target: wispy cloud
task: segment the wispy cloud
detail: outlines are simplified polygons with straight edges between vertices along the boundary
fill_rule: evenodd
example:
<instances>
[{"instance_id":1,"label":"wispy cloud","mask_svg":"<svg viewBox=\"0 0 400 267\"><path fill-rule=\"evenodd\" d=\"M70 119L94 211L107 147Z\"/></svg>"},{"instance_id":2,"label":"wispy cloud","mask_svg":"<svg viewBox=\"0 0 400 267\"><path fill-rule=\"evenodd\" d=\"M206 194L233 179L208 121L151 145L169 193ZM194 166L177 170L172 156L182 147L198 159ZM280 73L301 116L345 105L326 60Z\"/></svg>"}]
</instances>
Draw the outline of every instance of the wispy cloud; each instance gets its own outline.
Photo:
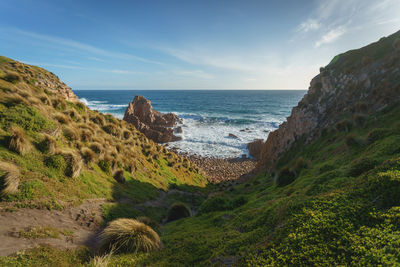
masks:
<instances>
[{"instance_id":1,"label":"wispy cloud","mask_svg":"<svg viewBox=\"0 0 400 267\"><path fill-rule=\"evenodd\" d=\"M340 27L333 29L329 31L325 34L315 43L315 47L320 47L321 45L331 43L335 41L341 36L346 33L346 29L344 26L340 26Z\"/></svg>"},{"instance_id":2,"label":"wispy cloud","mask_svg":"<svg viewBox=\"0 0 400 267\"><path fill-rule=\"evenodd\" d=\"M33 32L26 31L16 28L6 28L6 30L12 30L12 32L21 35L41 41L49 43L55 44L62 47L71 48L80 51L116 59L141 61L141 62L160 65L164 65L164 63L157 61L148 59L127 53L123 53L106 50L98 47L70 39L62 38L55 36L40 34ZM97 57L92 57L93 59Z\"/></svg>"},{"instance_id":3,"label":"wispy cloud","mask_svg":"<svg viewBox=\"0 0 400 267\"><path fill-rule=\"evenodd\" d=\"M80 66L70 65L59 64L55 64L43 62L27 62L25 61L24 63L37 66L44 67L51 67L69 69L80 70L97 72L108 73L118 74L129 75L134 75L139 74L141 75L146 73L144 72L136 71L132 70L128 70L110 69L93 68Z\"/></svg>"},{"instance_id":4,"label":"wispy cloud","mask_svg":"<svg viewBox=\"0 0 400 267\"><path fill-rule=\"evenodd\" d=\"M299 32L308 33L306 32L318 30L321 27L321 23L315 19L308 19L308 20L301 23L298 27L296 31Z\"/></svg>"},{"instance_id":5,"label":"wispy cloud","mask_svg":"<svg viewBox=\"0 0 400 267\"><path fill-rule=\"evenodd\" d=\"M318 48L326 44L332 43L338 40L342 36L351 32L356 32L363 29L373 28L381 25L399 23L400 1L396 0L383 0L379 1L371 0L348 0L344 1L338 0L331 0L329 1L320 1L316 7L311 13L309 17L299 23L295 30L295 39L299 37L310 39L314 39L314 47Z\"/></svg>"}]
</instances>

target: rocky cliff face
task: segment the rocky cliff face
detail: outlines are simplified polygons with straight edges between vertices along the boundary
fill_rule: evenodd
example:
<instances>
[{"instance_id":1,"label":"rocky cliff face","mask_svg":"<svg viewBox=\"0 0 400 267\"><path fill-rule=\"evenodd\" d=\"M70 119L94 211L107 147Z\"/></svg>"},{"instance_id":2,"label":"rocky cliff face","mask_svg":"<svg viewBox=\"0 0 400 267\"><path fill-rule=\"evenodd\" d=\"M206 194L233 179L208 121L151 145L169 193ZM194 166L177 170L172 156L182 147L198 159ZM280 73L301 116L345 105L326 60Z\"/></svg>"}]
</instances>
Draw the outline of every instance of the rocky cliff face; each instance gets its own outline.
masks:
<instances>
[{"instance_id":1,"label":"rocky cliff face","mask_svg":"<svg viewBox=\"0 0 400 267\"><path fill-rule=\"evenodd\" d=\"M263 147L260 160L258 164L258 169L272 169L281 154L289 149L294 142L300 139L306 143L313 141L321 134L323 130L338 123L347 124L355 123L364 116L368 116L400 100L400 31L392 35L360 49L350 51L335 57L327 67L321 68L320 73L311 82L308 92L293 110L291 114L287 119L277 130L271 133Z\"/></svg>"},{"instance_id":2,"label":"rocky cliff face","mask_svg":"<svg viewBox=\"0 0 400 267\"><path fill-rule=\"evenodd\" d=\"M16 69L24 81L35 86L40 87L47 90L51 92L57 92L67 100L70 101L77 101L78 97L73 93L72 89L62 82L59 79L56 75L41 68L34 66L28 65L15 61L9 63L10 67Z\"/></svg>"},{"instance_id":3,"label":"rocky cliff face","mask_svg":"<svg viewBox=\"0 0 400 267\"><path fill-rule=\"evenodd\" d=\"M151 102L142 96L135 96L134 100L129 105L125 112L123 120L134 125L137 129L149 138L158 143L163 143L175 141L180 140L180 137L175 136L173 126L175 126L179 119L174 113L163 114L157 111L152 108Z\"/></svg>"}]
</instances>

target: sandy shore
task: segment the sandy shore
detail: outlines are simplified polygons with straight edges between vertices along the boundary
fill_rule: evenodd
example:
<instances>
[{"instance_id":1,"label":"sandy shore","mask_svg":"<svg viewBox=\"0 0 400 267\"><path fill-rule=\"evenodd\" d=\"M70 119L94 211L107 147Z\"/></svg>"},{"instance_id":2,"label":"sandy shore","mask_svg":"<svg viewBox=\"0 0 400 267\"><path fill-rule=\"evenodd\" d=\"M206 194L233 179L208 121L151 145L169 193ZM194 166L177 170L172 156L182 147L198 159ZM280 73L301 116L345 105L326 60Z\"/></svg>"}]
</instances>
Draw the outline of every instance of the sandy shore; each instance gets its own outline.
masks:
<instances>
[{"instance_id":1,"label":"sandy shore","mask_svg":"<svg viewBox=\"0 0 400 267\"><path fill-rule=\"evenodd\" d=\"M246 175L250 173L254 168L257 162L255 159L244 158L232 158L228 159L214 158L202 157L198 155L191 155L184 153L179 154L186 157L204 171L209 178L209 182L216 183L222 181L245 179Z\"/></svg>"}]
</instances>

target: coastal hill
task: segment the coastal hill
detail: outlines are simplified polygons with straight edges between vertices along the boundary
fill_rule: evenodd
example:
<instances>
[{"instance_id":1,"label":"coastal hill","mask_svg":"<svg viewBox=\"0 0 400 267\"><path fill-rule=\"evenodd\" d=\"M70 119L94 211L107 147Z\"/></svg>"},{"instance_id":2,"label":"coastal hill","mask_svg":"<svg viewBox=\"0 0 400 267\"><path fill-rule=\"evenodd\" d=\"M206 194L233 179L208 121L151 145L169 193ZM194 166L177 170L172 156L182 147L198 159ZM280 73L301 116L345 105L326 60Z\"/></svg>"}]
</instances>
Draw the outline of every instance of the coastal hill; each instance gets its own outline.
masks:
<instances>
[{"instance_id":1,"label":"coastal hill","mask_svg":"<svg viewBox=\"0 0 400 267\"><path fill-rule=\"evenodd\" d=\"M337 56L325 67L320 69L320 74L313 78L308 92L293 110L287 121L280 125L279 129L269 134L268 138L262 150L262 155L259 164L260 168L267 168L271 170L282 153L288 150L295 141L300 140L309 143L317 138L330 127L334 125L345 130L351 122L360 123L372 114L400 100L400 70L399 66L400 42L400 31L392 35L360 49L351 51Z\"/></svg>"},{"instance_id":2,"label":"coastal hill","mask_svg":"<svg viewBox=\"0 0 400 267\"><path fill-rule=\"evenodd\" d=\"M0 152L2 175L8 179L3 185L0 237L11 246L19 243L21 249L30 247L28 241L45 239L51 245L44 245L16 254L4 253L8 257L0 257L0 265L21 266L266 266L400 265L400 122L399 83L400 53L398 32L371 45L339 55L332 60L311 83L310 89L285 123L272 133L264 145L257 172L243 181L226 181L211 185L193 163L155 144L127 123L91 110L73 99L67 101L62 95L38 85L24 70L43 73L42 69L1 58L1 141ZM98 224L97 229L114 230L128 221L117 219L126 217L141 220L154 230L146 230L154 242L148 244L139 235L127 234L136 245L147 245L154 249L98 251L90 242L78 242L83 248L59 245L69 237L82 238L90 229L84 228L65 229L69 218L67 213L75 215L78 209L78 222L84 217L83 223ZM25 216L35 216L36 212L47 218L57 218L66 222L59 228L23 228L21 223L13 230L6 227ZM100 216L88 216L87 211L101 212ZM98 201L102 202L99 209L89 208ZM82 164L75 164L76 159L82 159ZM148 216L145 221L138 216Z\"/></svg>"}]
</instances>

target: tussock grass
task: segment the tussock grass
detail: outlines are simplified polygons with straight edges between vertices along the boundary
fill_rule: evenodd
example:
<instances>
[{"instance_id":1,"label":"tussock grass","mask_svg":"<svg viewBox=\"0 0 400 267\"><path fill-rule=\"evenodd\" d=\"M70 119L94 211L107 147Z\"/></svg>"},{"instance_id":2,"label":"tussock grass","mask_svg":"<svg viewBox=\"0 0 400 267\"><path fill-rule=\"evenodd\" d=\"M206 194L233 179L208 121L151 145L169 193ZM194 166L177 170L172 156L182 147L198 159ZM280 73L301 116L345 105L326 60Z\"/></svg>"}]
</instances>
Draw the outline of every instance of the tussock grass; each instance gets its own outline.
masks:
<instances>
[{"instance_id":1,"label":"tussock grass","mask_svg":"<svg viewBox=\"0 0 400 267\"><path fill-rule=\"evenodd\" d=\"M57 144L55 138L50 135L46 134L43 134L43 138L42 141L39 142L37 148L43 153L52 154L56 153L57 148Z\"/></svg>"},{"instance_id":2,"label":"tussock grass","mask_svg":"<svg viewBox=\"0 0 400 267\"><path fill-rule=\"evenodd\" d=\"M2 197L17 193L20 180L20 173L17 167L13 164L8 163L4 162L0 162L0 171L4 172L4 173L1 178L2 182L2 189L0 195Z\"/></svg>"},{"instance_id":3,"label":"tussock grass","mask_svg":"<svg viewBox=\"0 0 400 267\"><path fill-rule=\"evenodd\" d=\"M126 140L130 138L131 136L131 132L128 130L124 130L122 135L125 140L126 138Z\"/></svg>"},{"instance_id":4,"label":"tussock grass","mask_svg":"<svg viewBox=\"0 0 400 267\"><path fill-rule=\"evenodd\" d=\"M141 216L136 219L137 220L145 224L152 228L155 231L159 234L161 233L161 224L156 221L146 216Z\"/></svg>"},{"instance_id":5,"label":"tussock grass","mask_svg":"<svg viewBox=\"0 0 400 267\"><path fill-rule=\"evenodd\" d=\"M90 149L98 155L101 156L104 154L104 150L102 145L101 144L97 142L94 142L90 144Z\"/></svg>"},{"instance_id":6,"label":"tussock grass","mask_svg":"<svg viewBox=\"0 0 400 267\"><path fill-rule=\"evenodd\" d=\"M110 123L102 127L105 132L114 136L119 137L120 133L120 132L119 128L114 124Z\"/></svg>"},{"instance_id":7,"label":"tussock grass","mask_svg":"<svg viewBox=\"0 0 400 267\"><path fill-rule=\"evenodd\" d=\"M26 105L28 104L27 100L22 97L18 94L14 93L11 93L4 96L2 96L1 103L4 103L7 107L14 106L19 105L17 104L22 104Z\"/></svg>"},{"instance_id":8,"label":"tussock grass","mask_svg":"<svg viewBox=\"0 0 400 267\"><path fill-rule=\"evenodd\" d=\"M92 262L94 267L107 267L110 263L111 258L114 253L114 250L112 249L111 248L110 252L106 253L102 255L98 255L93 258Z\"/></svg>"},{"instance_id":9,"label":"tussock grass","mask_svg":"<svg viewBox=\"0 0 400 267\"><path fill-rule=\"evenodd\" d=\"M67 140L72 141L76 141L78 139L78 135L76 129L69 126L64 126L62 129L63 134Z\"/></svg>"},{"instance_id":10,"label":"tussock grass","mask_svg":"<svg viewBox=\"0 0 400 267\"><path fill-rule=\"evenodd\" d=\"M65 150L60 153L63 157L67 165L65 172L66 175L72 178L78 177L80 173L82 168L82 159L79 154L78 154L71 150Z\"/></svg>"},{"instance_id":11,"label":"tussock grass","mask_svg":"<svg viewBox=\"0 0 400 267\"><path fill-rule=\"evenodd\" d=\"M86 164L88 164L92 162L96 159L96 155L94 151L89 148L85 147L82 147L81 149L81 153L82 157Z\"/></svg>"},{"instance_id":12,"label":"tussock grass","mask_svg":"<svg viewBox=\"0 0 400 267\"><path fill-rule=\"evenodd\" d=\"M192 214L190 209L186 204L179 202L175 202L177 203L172 204L167 213L167 216L166 221L169 222L183 218L188 217L190 217Z\"/></svg>"},{"instance_id":13,"label":"tussock grass","mask_svg":"<svg viewBox=\"0 0 400 267\"><path fill-rule=\"evenodd\" d=\"M114 175L114 179L119 183L123 184L127 181L126 180L124 176L124 172L121 168L120 170L117 170Z\"/></svg>"},{"instance_id":14,"label":"tussock grass","mask_svg":"<svg viewBox=\"0 0 400 267\"><path fill-rule=\"evenodd\" d=\"M92 132L90 130L86 129L81 129L80 132L80 140L83 142L88 142L92 140Z\"/></svg>"},{"instance_id":15,"label":"tussock grass","mask_svg":"<svg viewBox=\"0 0 400 267\"><path fill-rule=\"evenodd\" d=\"M61 113L57 113L54 117L59 123L64 124L69 124L71 122L70 118L66 116L67 115Z\"/></svg>"},{"instance_id":16,"label":"tussock grass","mask_svg":"<svg viewBox=\"0 0 400 267\"><path fill-rule=\"evenodd\" d=\"M22 81L22 77L16 72L8 70L5 72L5 76L2 79L9 82L14 83L16 83Z\"/></svg>"},{"instance_id":17,"label":"tussock grass","mask_svg":"<svg viewBox=\"0 0 400 267\"><path fill-rule=\"evenodd\" d=\"M9 138L9 141L8 148L12 151L16 152L22 155L24 155L30 148L30 143L25 135L24 131L21 128L17 127L13 127L10 129L11 135Z\"/></svg>"},{"instance_id":18,"label":"tussock grass","mask_svg":"<svg viewBox=\"0 0 400 267\"><path fill-rule=\"evenodd\" d=\"M96 124L98 124L102 126L105 124L105 120L104 116L98 113L91 113L90 116L90 120Z\"/></svg>"},{"instance_id":19,"label":"tussock grass","mask_svg":"<svg viewBox=\"0 0 400 267\"><path fill-rule=\"evenodd\" d=\"M101 248L106 250L114 247L116 251L131 252L148 252L160 249L161 245L160 239L158 235L152 228L145 224L136 220L132 219L121 218L110 222L108 226L100 233L99 238Z\"/></svg>"}]
</instances>

